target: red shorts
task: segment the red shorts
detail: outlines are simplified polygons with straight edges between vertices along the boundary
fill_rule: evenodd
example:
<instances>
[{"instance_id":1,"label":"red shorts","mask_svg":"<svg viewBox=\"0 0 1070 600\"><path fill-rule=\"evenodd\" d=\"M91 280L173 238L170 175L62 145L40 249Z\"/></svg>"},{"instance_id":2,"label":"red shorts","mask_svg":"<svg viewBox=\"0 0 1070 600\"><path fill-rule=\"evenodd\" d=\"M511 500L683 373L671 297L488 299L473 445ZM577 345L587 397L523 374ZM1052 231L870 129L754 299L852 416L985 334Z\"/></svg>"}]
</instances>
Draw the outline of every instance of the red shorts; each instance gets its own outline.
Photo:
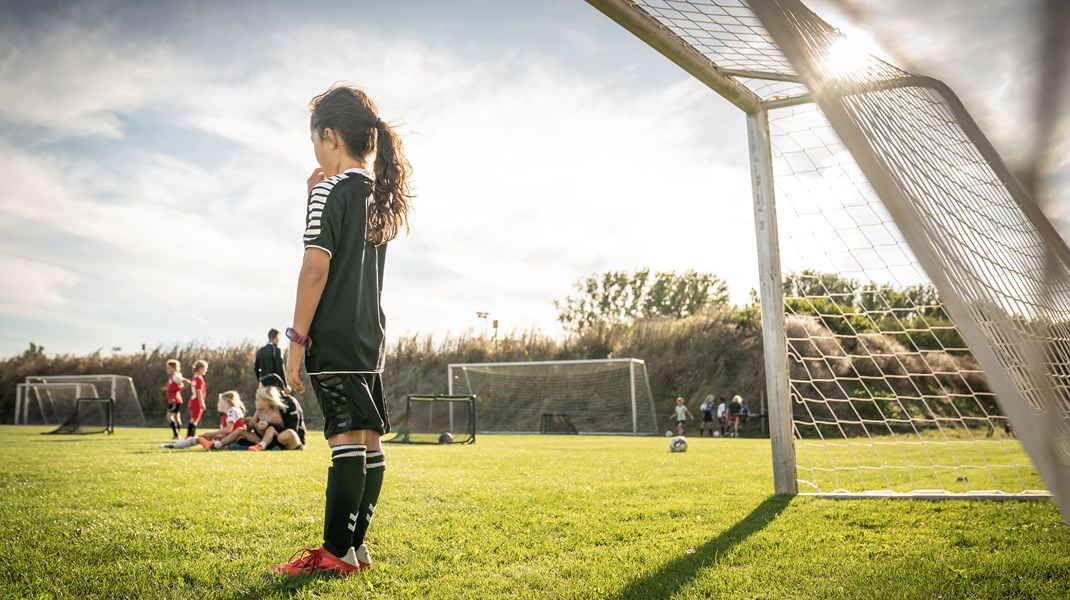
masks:
<instances>
[{"instance_id":1,"label":"red shorts","mask_svg":"<svg viewBox=\"0 0 1070 600\"><path fill-rule=\"evenodd\" d=\"M194 421L198 421L202 415L204 411L204 405L198 401L194 400L191 400L188 407L189 411L190 419Z\"/></svg>"}]
</instances>

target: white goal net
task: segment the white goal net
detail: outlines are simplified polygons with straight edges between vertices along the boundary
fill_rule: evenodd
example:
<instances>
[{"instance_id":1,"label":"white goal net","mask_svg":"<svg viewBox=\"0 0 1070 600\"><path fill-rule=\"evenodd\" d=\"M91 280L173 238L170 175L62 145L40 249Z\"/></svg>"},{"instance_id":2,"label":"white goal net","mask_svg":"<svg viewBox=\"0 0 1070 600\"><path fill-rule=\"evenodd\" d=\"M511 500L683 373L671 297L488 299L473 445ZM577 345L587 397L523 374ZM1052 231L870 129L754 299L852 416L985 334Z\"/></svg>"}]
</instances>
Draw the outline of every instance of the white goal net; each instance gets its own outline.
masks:
<instances>
[{"instance_id":1,"label":"white goal net","mask_svg":"<svg viewBox=\"0 0 1070 600\"><path fill-rule=\"evenodd\" d=\"M38 425L60 425L73 413L79 398L112 398L114 402L114 426L144 427L146 423L133 381L129 376L110 375L43 375L26 377L25 382L16 385L15 424Z\"/></svg>"},{"instance_id":2,"label":"white goal net","mask_svg":"<svg viewBox=\"0 0 1070 600\"><path fill-rule=\"evenodd\" d=\"M777 493L995 495L1055 495L1065 516L1070 509L1070 251L985 138L951 90L931 78L913 75L861 52L797 0L587 0L743 110L748 123L776 483Z\"/></svg>"},{"instance_id":3,"label":"white goal net","mask_svg":"<svg viewBox=\"0 0 1070 600\"><path fill-rule=\"evenodd\" d=\"M476 424L479 432L537 433L545 429L544 421L569 421L578 433L633 434L654 434L657 430L657 421L645 363L637 359L607 359L602 360L510 362L506 363L450 364L448 368L449 394L470 394L476 396Z\"/></svg>"}]
</instances>

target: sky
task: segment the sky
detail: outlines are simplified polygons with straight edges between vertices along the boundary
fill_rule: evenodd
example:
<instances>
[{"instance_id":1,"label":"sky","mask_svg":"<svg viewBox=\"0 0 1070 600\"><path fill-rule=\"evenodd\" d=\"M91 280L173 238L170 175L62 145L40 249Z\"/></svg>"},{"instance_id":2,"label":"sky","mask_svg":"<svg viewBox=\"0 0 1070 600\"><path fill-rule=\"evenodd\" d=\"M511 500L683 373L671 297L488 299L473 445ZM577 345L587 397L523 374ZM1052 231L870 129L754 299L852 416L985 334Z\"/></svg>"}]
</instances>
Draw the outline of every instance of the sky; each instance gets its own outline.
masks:
<instances>
[{"instance_id":1,"label":"sky","mask_svg":"<svg viewBox=\"0 0 1070 600\"><path fill-rule=\"evenodd\" d=\"M267 329L290 324L302 247L306 178L315 166L308 130L308 100L339 81L363 87L404 137L417 195L410 233L389 244L384 297L389 337L480 333L496 319L503 334L533 328L561 336L553 301L565 298L576 280L601 271L643 269L714 272L728 283L734 303L744 303L758 282L744 114L581 0L502 0L309 2L20 2L0 0L0 357L18 354L32 342L52 353L129 352L164 344L225 344L264 339ZM1036 20L1015 1L857 0L881 34L869 39L920 72L948 81L1012 166L1028 156L1030 106L1014 81L1035 85L1032 47ZM822 0L814 9L851 33L840 2ZM1046 208L1065 239L1070 233L1070 211L1056 201ZM1065 151L1057 171L1070 187Z\"/></svg>"}]
</instances>

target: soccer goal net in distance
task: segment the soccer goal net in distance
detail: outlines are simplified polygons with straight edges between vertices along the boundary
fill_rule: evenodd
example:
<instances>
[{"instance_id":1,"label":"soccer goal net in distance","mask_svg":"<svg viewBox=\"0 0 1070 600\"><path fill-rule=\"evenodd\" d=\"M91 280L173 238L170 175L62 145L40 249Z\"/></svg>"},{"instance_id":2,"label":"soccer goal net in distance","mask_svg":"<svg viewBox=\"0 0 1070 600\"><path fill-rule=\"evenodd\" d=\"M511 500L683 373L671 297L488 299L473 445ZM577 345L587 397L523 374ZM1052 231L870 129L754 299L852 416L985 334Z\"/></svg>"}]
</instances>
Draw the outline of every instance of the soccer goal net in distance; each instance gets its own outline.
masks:
<instances>
[{"instance_id":1,"label":"soccer goal net in distance","mask_svg":"<svg viewBox=\"0 0 1070 600\"><path fill-rule=\"evenodd\" d=\"M475 443L476 435L476 397L469 395L423 395L414 394L406 396L404 412L395 434L384 441L398 443L457 444Z\"/></svg>"},{"instance_id":2,"label":"soccer goal net in distance","mask_svg":"<svg viewBox=\"0 0 1070 600\"><path fill-rule=\"evenodd\" d=\"M68 418L56 429L45 433L52 434L82 434L105 433L110 434L114 433L114 400L110 398L77 398L75 402L75 408Z\"/></svg>"},{"instance_id":3,"label":"soccer goal net in distance","mask_svg":"<svg viewBox=\"0 0 1070 600\"><path fill-rule=\"evenodd\" d=\"M1070 511L1070 250L1012 175L951 91L938 81L902 71L861 51L797 0L587 0L747 113L750 155L777 493L1030 496L1053 493L1066 517Z\"/></svg>"},{"instance_id":4,"label":"soccer goal net in distance","mask_svg":"<svg viewBox=\"0 0 1070 600\"><path fill-rule=\"evenodd\" d=\"M116 375L64 375L50 376L38 375L26 377L25 382L16 385L15 424L59 426L75 413L78 398L112 398L114 402L113 426L143 427L147 424L131 377Z\"/></svg>"},{"instance_id":5,"label":"soccer goal net in distance","mask_svg":"<svg viewBox=\"0 0 1070 600\"><path fill-rule=\"evenodd\" d=\"M656 433L657 422L645 364L641 359L621 359L452 364L448 368L449 392L477 395L478 426L480 432L538 433L544 429L543 415L565 416L578 433L645 435Z\"/></svg>"}]
</instances>

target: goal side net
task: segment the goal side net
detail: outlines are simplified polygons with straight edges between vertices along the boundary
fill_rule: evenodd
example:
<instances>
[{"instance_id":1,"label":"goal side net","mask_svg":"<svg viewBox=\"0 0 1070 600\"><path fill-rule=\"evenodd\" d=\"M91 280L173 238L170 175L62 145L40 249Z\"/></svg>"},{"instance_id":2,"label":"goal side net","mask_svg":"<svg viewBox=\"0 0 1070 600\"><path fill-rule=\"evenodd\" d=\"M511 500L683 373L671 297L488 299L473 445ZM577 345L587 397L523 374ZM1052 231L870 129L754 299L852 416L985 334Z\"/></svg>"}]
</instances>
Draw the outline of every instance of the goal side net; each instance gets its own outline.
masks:
<instances>
[{"instance_id":1,"label":"goal side net","mask_svg":"<svg viewBox=\"0 0 1070 600\"><path fill-rule=\"evenodd\" d=\"M985 138L951 90L936 80L910 74L864 53L796 0L587 0L747 113L751 161L776 492L837 494L1035 496L1053 493L1065 517L1070 513L1070 251Z\"/></svg>"},{"instance_id":2,"label":"goal side net","mask_svg":"<svg viewBox=\"0 0 1070 600\"><path fill-rule=\"evenodd\" d=\"M637 359L607 359L601 360L512 362L504 363L450 364L448 368L449 393L464 393L478 396L479 432L535 433L552 432L556 428L568 433L648 435L656 433L657 421L645 363Z\"/></svg>"},{"instance_id":3,"label":"goal side net","mask_svg":"<svg viewBox=\"0 0 1070 600\"><path fill-rule=\"evenodd\" d=\"M45 433L50 434L82 434L105 433L110 434L114 433L114 400L110 398L76 398L74 410L68 418L56 429Z\"/></svg>"}]
</instances>

